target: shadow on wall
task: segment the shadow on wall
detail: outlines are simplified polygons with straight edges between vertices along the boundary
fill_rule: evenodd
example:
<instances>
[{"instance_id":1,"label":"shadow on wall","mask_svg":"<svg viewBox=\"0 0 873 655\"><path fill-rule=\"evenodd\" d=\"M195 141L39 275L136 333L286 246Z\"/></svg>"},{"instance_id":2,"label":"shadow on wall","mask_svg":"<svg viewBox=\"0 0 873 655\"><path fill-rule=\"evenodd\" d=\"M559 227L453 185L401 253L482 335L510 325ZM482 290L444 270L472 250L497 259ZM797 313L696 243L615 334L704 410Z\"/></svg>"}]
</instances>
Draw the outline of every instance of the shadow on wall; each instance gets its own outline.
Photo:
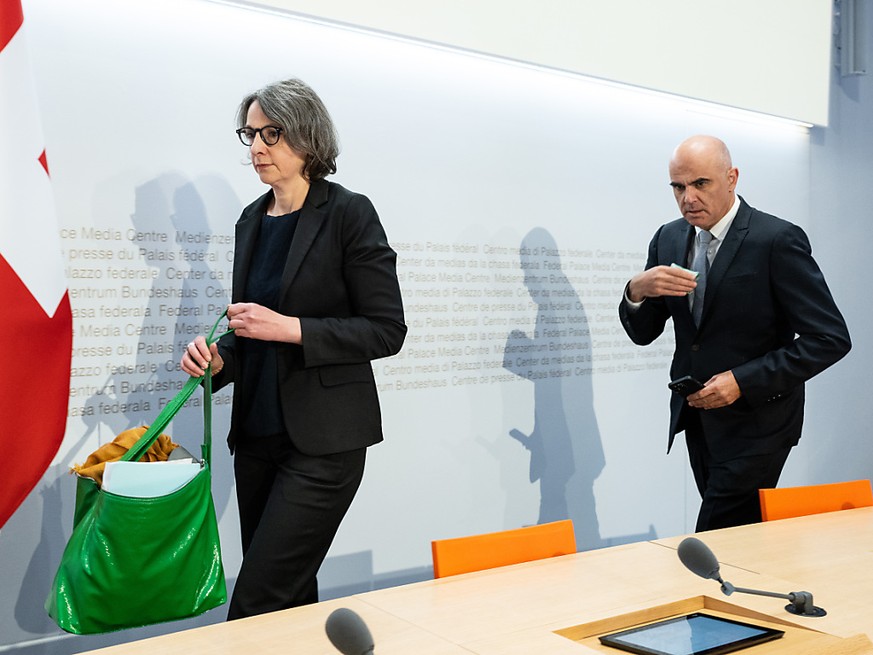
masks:
<instances>
[{"instance_id":1,"label":"shadow on wall","mask_svg":"<svg viewBox=\"0 0 873 655\"><path fill-rule=\"evenodd\" d=\"M113 214L112 227L142 236L133 238L134 252L130 267L157 271L145 287L131 282L129 295L101 295L91 302L121 310L110 323L122 328L120 340L111 343L114 356L106 362L109 376L92 382L97 391L85 400L81 425L73 421L66 434L60 457L0 533L0 652L11 646L16 653L67 654L225 620L225 606L194 619L105 635L81 637L65 636L46 615L43 605L72 526L75 485L68 468L126 428L149 423L186 380L178 367L182 347L210 326L229 300L231 237L215 237L209 223L220 226L221 233L231 235L241 205L224 179L209 176L192 181L181 175L168 172L134 188L134 209L129 223ZM229 507L233 484L229 454L223 444L229 419L229 394L220 392L213 417L213 491L219 519ZM202 398L196 393L167 431L198 457L203 433ZM126 191L112 188L112 212Z\"/></svg>"},{"instance_id":2,"label":"shadow on wall","mask_svg":"<svg viewBox=\"0 0 873 655\"><path fill-rule=\"evenodd\" d=\"M515 357L507 357L503 363L506 369L534 384L534 429L529 435L513 428L508 434L530 452L529 482L540 484L540 502L537 523L573 519L579 551L602 547L593 488L594 483L606 464L594 407L591 374L576 375L577 368L590 368L591 341L585 309L578 294L561 268L558 246L549 231L539 227L531 230L522 240L520 252L524 283L538 311L533 335L515 329L508 335L506 352L531 354L528 360L536 356L537 364L530 366L517 366Z\"/></svg>"},{"instance_id":3,"label":"shadow on wall","mask_svg":"<svg viewBox=\"0 0 873 655\"><path fill-rule=\"evenodd\" d=\"M214 236L209 217L229 234L241 207L224 181L217 178L205 178L195 183L180 175L167 173L139 185L134 191L134 211L130 217L134 235L133 242L143 263L155 271L151 287L135 289L140 299L135 305L145 310L136 340L125 345L126 355L136 355L133 364L116 366L105 387L115 390L115 399L123 410L115 415L99 415L109 426L109 440L122 430L148 424L180 389L186 380L178 365L183 349L196 335L206 333L230 299L229 261L223 251L232 251L232 244L222 245L219 253L209 248ZM174 439L198 458L203 432L202 397L197 393L176 415L168 431ZM220 520L227 508L233 484L229 466L222 466L215 462L213 468L213 492L216 511ZM216 408L213 419L214 458L221 457L227 450L221 447L229 420L229 393L221 393L214 398ZM208 197L214 210L207 211Z\"/></svg>"}]
</instances>

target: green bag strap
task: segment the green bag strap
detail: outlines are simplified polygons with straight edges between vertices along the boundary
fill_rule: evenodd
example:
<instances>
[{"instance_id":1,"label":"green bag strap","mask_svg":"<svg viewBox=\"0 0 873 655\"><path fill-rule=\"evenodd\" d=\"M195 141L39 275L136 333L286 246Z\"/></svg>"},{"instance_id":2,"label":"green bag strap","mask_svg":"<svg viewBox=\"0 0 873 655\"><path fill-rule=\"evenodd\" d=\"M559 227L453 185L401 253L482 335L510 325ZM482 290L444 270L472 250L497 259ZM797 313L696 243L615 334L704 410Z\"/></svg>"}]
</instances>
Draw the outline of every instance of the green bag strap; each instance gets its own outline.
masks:
<instances>
[{"instance_id":1,"label":"green bag strap","mask_svg":"<svg viewBox=\"0 0 873 655\"><path fill-rule=\"evenodd\" d=\"M203 460L211 467L211 434L212 412L212 371L210 362L203 377L191 376L181 390L164 408L136 443L121 457L121 461L139 461L164 430L169 423L191 396L196 388L202 383L204 388L204 428L203 443L201 447ZM230 329L215 337L215 333L219 324L226 316L226 309L218 318L207 336L207 344L210 345L234 330Z\"/></svg>"}]
</instances>

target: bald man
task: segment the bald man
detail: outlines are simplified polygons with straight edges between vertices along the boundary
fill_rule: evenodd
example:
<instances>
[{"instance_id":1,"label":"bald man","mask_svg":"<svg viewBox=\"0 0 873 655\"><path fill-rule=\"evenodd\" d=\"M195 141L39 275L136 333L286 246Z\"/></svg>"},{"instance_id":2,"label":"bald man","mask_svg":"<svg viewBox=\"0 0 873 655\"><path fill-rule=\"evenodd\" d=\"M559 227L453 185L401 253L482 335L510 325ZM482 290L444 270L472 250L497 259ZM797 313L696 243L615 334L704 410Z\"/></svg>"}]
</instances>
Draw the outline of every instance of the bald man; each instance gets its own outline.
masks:
<instances>
[{"instance_id":1,"label":"bald man","mask_svg":"<svg viewBox=\"0 0 873 655\"><path fill-rule=\"evenodd\" d=\"M669 163L670 184L683 217L661 226L650 242L645 270L629 280L618 312L628 336L638 345L648 345L662 334L667 320L672 317L676 344L670 374L672 381L689 375L705 384L704 388L688 396L672 393L668 453L677 433L684 431L693 474L702 500L696 528L697 532L761 521L757 489L775 487L789 453L802 434L805 382L846 355L852 346L846 324L814 259L807 236L800 227L753 208L735 193L739 174L724 143L712 136L693 136L678 145ZM702 270L699 279L690 269ZM701 309L691 313L696 301Z\"/></svg>"}]
</instances>

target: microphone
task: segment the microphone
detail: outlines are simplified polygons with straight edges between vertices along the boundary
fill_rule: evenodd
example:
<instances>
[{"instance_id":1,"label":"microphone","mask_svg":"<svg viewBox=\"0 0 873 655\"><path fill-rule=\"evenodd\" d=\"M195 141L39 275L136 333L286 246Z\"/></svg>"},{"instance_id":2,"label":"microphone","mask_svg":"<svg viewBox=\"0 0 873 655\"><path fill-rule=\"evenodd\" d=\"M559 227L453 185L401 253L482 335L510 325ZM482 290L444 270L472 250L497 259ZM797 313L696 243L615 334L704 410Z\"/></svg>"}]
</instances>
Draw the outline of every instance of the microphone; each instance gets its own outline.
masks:
<instances>
[{"instance_id":1,"label":"microphone","mask_svg":"<svg viewBox=\"0 0 873 655\"><path fill-rule=\"evenodd\" d=\"M687 537L678 545L678 555L683 564L691 571L701 577L718 581L721 585L722 592L728 596L736 592L786 599L791 602L784 607L789 613L805 616L818 617L827 615L825 610L813 604L813 597L811 593L803 591L784 594L737 587L723 580L720 575L719 563L713 552L701 541L694 537Z\"/></svg>"},{"instance_id":2,"label":"microphone","mask_svg":"<svg viewBox=\"0 0 873 655\"><path fill-rule=\"evenodd\" d=\"M363 619L353 610L346 608L338 608L331 613L326 620L325 629L328 637L332 644L344 655L374 655L374 641L370 631Z\"/></svg>"}]
</instances>

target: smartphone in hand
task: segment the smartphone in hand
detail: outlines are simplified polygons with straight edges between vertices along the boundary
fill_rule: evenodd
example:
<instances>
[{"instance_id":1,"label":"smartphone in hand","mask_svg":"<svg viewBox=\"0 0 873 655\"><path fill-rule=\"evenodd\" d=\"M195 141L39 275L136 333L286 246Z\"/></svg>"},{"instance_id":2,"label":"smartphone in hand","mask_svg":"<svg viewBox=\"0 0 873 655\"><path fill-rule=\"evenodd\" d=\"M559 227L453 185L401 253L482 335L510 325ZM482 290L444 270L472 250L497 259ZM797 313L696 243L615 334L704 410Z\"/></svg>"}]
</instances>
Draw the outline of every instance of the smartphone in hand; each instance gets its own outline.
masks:
<instances>
[{"instance_id":1,"label":"smartphone in hand","mask_svg":"<svg viewBox=\"0 0 873 655\"><path fill-rule=\"evenodd\" d=\"M686 397L704 388L704 384L691 376L684 376L667 384L668 386L674 392Z\"/></svg>"}]
</instances>

